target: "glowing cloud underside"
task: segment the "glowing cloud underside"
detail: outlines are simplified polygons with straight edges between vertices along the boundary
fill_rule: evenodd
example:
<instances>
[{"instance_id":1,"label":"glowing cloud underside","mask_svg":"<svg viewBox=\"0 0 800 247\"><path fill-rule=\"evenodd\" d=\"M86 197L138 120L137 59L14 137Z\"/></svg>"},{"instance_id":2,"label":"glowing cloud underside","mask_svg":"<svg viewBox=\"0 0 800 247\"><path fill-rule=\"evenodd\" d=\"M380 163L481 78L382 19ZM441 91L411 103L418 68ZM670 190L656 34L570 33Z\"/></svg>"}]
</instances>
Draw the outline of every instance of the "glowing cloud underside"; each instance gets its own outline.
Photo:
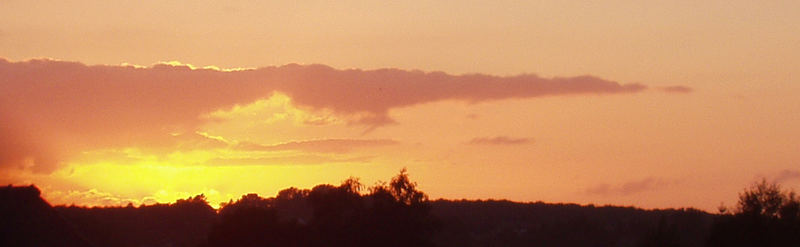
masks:
<instances>
[{"instance_id":1,"label":"glowing cloud underside","mask_svg":"<svg viewBox=\"0 0 800 247\"><path fill-rule=\"evenodd\" d=\"M623 84L589 76L558 78L542 78L535 75L523 75L504 77L478 74L466 75L451 75L439 72L406 71L397 69L364 70L339 70L321 65L268 67L250 70L225 71L159 64L149 68L126 66L87 66L79 63L44 60L33 60L25 62L11 62L0 59L0 110L4 123L0 131L0 166L28 167L37 172L52 172L58 163L88 150L109 149L136 146L155 148L176 146L170 134L195 132L199 125L213 120L214 113L238 105L246 105L280 92L289 97L294 105L314 111L328 111L339 116L349 123L375 127L394 122L388 114L389 109L442 100L481 101L554 95L632 93L646 89L642 84ZM328 118L311 118L300 116L307 123L324 123Z\"/></svg>"}]
</instances>

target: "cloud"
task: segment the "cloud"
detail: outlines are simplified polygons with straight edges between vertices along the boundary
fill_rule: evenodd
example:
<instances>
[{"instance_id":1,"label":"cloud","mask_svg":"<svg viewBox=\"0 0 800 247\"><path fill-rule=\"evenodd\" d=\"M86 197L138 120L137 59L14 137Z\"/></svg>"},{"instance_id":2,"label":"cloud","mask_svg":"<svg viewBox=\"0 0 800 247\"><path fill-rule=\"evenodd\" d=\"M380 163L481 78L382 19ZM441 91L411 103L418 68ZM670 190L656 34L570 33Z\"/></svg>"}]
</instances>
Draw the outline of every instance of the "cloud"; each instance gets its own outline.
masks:
<instances>
[{"instance_id":1,"label":"cloud","mask_svg":"<svg viewBox=\"0 0 800 247\"><path fill-rule=\"evenodd\" d=\"M474 102L512 98L521 98L554 95L589 93L628 93L644 90L645 86L638 84L622 84L590 76L562 78L542 78L535 75L523 75L504 77L477 74L467 75L450 75L440 72L407 71L396 69L384 69L367 71L359 70L338 70L322 65L301 66L297 65L288 65L283 67L259 68L259 72L280 78L286 83L276 83L274 89L285 93L290 96L295 103L316 108L327 108L344 113L364 113L374 120L366 122L389 123L386 117L388 109L443 100L460 100Z\"/></svg>"},{"instance_id":2,"label":"cloud","mask_svg":"<svg viewBox=\"0 0 800 247\"><path fill-rule=\"evenodd\" d=\"M660 89L664 92L671 93L690 93L694 90L692 88L685 86L668 86L667 87L663 87Z\"/></svg>"},{"instance_id":3,"label":"cloud","mask_svg":"<svg viewBox=\"0 0 800 247\"><path fill-rule=\"evenodd\" d=\"M591 194L604 196L609 195L622 195L624 196L658 189L669 184L669 183L657 178L652 177L648 177L640 180L631 181L616 185L610 185L605 183L594 186L589 188L585 191L587 194Z\"/></svg>"},{"instance_id":4,"label":"cloud","mask_svg":"<svg viewBox=\"0 0 800 247\"><path fill-rule=\"evenodd\" d=\"M779 183L797 179L800 179L800 171L796 170L792 170L787 169L780 171L776 176L774 182Z\"/></svg>"},{"instance_id":5,"label":"cloud","mask_svg":"<svg viewBox=\"0 0 800 247\"><path fill-rule=\"evenodd\" d=\"M291 150L322 153L346 153L355 148L372 147L380 146L395 145L400 143L394 140L381 139L371 140L349 139L323 139L321 140L314 140L296 141L271 145L266 145L251 143L241 143L235 147L238 149L253 151L274 151Z\"/></svg>"},{"instance_id":6,"label":"cloud","mask_svg":"<svg viewBox=\"0 0 800 247\"><path fill-rule=\"evenodd\" d=\"M468 144L479 145L513 145L528 144L533 142L533 139L529 138L518 138L502 136L498 136L496 137L478 137L474 138L468 142Z\"/></svg>"},{"instance_id":7,"label":"cloud","mask_svg":"<svg viewBox=\"0 0 800 247\"><path fill-rule=\"evenodd\" d=\"M51 145L37 138L31 138L34 136L28 131L31 127L16 125L14 119L6 118L0 110L0 168L9 167L13 167L23 169L29 168L35 172L39 172L48 171L48 167L55 167L58 161L55 159L57 152L51 148Z\"/></svg>"},{"instance_id":8,"label":"cloud","mask_svg":"<svg viewBox=\"0 0 800 247\"><path fill-rule=\"evenodd\" d=\"M134 205L151 204L157 203L153 197L146 197L141 199L123 198L114 195L110 193L99 191L96 188L83 191L76 190L64 191L44 191L43 197L47 198L48 202L54 205L67 205L75 203L79 203L83 206L87 206L91 207L96 206L123 206L129 203Z\"/></svg>"},{"instance_id":9,"label":"cloud","mask_svg":"<svg viewBox=\"0 0 800 247\"><path fill-rule=\"evenodd\" d=\"M316 165L330 163L365 163L371 161L375 156L339 157L334 157L322 155L291 155L289 156L266 157L246 158L217 158L209 160L204 164L211 166L238 166L261 165Z\"/></svg>"},{"instance_id":10,"label":"cloud","mask_svg":"<svg viewBox=\"0 0 800 247\"><path fill-rule=\"evenodd\" d=\"M175 145L168 146L166 150L152 149L148 149L148 147L139 147L145 149L149 152L153 152L163 154L164 151L168 152L173 151L183 151L209 149L223 149L228 148L235 144L235 143L220 136L214 136L206 132L198 131L185 133L170 133L168 138L164 138L165 141Z\"/></svg>"},{"instance_id":11,"label":"cloud","mask_svg":"<svg viewBox=\"0 0 800 247\"><path fill-rule=\"evenodd\" d=\"M326 110L346 117L351 124L367 126L368 130L396 122L388 114L390 109L443 100L457 100L469 102L562 95L635 93L647 88L641 84L624 84L591 76L544 78L530 74L505 77L479 74L451 75L440 72L409 71L397 69L359 70L339 70L322 65L289 65L255 69L226 71L172 64L160 64L150 67L122 66L88 66L80 63L48 60L33 60L22 62L11 62L0 58L0 116L5 124L11 123L0 130L0 147L12 147L2 154L0 166L20 166L28 160L32 169L41 172L51 172L60 161L87 150L125 146L169 147L176 144L165 139L171 133L186 133L196 131L201 124L211 120L202 117L208 113L254 102L278 92L288 95L294 105L314 110Z\"/></svg>"}]
</instances>

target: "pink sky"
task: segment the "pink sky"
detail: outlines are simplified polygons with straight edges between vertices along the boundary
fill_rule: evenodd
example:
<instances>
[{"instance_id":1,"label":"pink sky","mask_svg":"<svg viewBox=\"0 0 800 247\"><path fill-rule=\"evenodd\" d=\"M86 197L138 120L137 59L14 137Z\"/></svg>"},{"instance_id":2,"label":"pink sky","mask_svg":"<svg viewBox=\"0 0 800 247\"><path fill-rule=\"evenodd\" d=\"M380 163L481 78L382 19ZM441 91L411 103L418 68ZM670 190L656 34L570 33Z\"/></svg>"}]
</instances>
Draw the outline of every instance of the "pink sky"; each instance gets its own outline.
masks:
<instances>
[{"instance_id":1,"label":"pink sky","mask_svg":"<svg viewBox=\"0 0 800 247\"><path fill-rule=\"evenodd\" d=\"M791 188L800 187L800 97L796 71L800 64L800 6L795 0L757 3L750 1L674 1L667 3L632 1L519 3L511 1L482 2L410 1L387 3L367 1L252 3L248 1L32 1L0 2L0 182L18 184L36 183L50 202L95 205L165 202L204 192L214 204L251 192L269 195L289 186L308 187L321 183L337 183L353 175L369 184L390 177L405 166L432 198L503 198L512 200L630 205L645 207L695 207L712 211L722 202L731 205L741 189L762 176Z\"/></svg>"}]
</instances>

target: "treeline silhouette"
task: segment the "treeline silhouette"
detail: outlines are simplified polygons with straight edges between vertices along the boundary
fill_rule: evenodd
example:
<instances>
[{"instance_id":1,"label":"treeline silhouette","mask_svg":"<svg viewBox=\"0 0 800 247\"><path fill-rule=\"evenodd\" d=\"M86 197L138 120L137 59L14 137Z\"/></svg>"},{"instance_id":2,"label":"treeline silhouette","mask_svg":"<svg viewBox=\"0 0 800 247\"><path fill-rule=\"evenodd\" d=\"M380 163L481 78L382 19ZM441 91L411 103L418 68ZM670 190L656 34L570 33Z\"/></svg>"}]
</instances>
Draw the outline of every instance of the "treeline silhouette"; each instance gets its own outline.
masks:
<instances>
[{"instance_id":1,"label":"treeline silhouette","mask_svg":"<svg viewBox=\"0 0 800 247\"><path fill-rule=\"evenodd\" d=\"M346 179L340 186L319 185L309 190L293 188L285 189L272 198L262 198L255 194L244 195L240 199L223 204L218 213L209 206L202 195L178 201L173 204L164 204L136 207L102 207L89 208L60 206L56 207L90 243L96 246L254 246L433 246L433 236L440 228L430 211L430 204L427 196L416 188L416 184L410 180L406 171L402 171L389 182L366 188L355 178Z\"/></svg>"},{"instance_id":2,"label":"treeline silhouette","mask_svg":"<svg viewBox=\"0 0 800 247\"><path fill-rule=\"evenodd\" d=\"M55 209L70 223L74 230L82 235L90 243L94 246L117 246L121 247L146 246L197 246L205 242L208 231L217 219L217 213L206 201L204 196L200 195L191 198L179 200L172 204L164 204L146 205L135 207L130 204L125 207L99 207L89 208L73 206L56 206Z\"/></svg>"},{"instance_id":3,"label":"treeline silhouette","mask_svg":"<svg viewBox=\"0 0 800 247\"><path fill-rule=\"evenodd\" d=\"M600 207L571 204L521 203L506 201L457 201L440 200L432 202L433 214L437 216L445 227L437 237L442 246L703 246L707 234L713 219L712 215L702 211L690 209L644 210L631 207L604 206Z\"/></svg>"},{"instance_id":4,"label":"treeline silhouette","mask_svg":"<svg viewBox=\"0 0 800 247\"><path fill-rule=\"evenodd\" d=\"M310 190L301 190L294 188L283 190L274 198L261 198L254 194L249 194L234 202L223 205L219 213L219 222L210 229L207 246L393 246L432 246L432 236L438 228L434 219L429 213L430 209L427 196L416 189L416 184L409 180L404 170L387 184L379 184L369 188L366 194L360 194L364 186L356 179L352 178L345 181L339 186L319 185Z\"/></svg>"},{"instance_id":5,"label":"treeline silhouette","mask_svg":"<svg viewBox=\"0 0 800 247\"><path fill-rule=\"evenodd\" d=\"M199 247L234 246L585 246L798 246L800 204L793 193L781 190L779 186L762 181L745 190L735 208L722 208L719 215L693 209L646 210L629 207L534 203L520 203L503 200L430 200L410 179L405 169L388 182L366 187L355 178L346 179L341 185L319 185L311 189L288 188L269 198L249 194L223 204L219 210L210 207L203 195L182 199L170 204L115 207L50 206L40 198L38 189L33 186L0 188L1 246L176 246Z\"/></svg>"}]
</instances>

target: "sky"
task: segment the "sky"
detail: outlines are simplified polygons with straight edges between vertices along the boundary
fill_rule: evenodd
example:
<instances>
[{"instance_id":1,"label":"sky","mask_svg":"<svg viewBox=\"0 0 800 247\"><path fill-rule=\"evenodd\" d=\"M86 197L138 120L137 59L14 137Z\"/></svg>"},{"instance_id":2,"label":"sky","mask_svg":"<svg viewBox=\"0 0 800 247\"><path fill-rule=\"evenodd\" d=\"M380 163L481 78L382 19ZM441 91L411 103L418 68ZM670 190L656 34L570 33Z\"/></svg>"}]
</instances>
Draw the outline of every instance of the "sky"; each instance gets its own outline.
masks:
<instances>
[{"instance_id":1,"label":"sky","mask_svg":"<svg viewBox=\"0 0 800 247\"><path fill-rule=\"evenodd\" d=\"M36 184L51 204L110 205L165 203L203 193L214 206L250 192L270 197L287 187L309 188L322 183L336 184L352 176L369 185L388 180L404 167L430 198L500 199L659 208L693 207L714 212L719 204L735 205L737 193L762 177L788 188L800 189L800 82L796 72L800 65L800 1L409 1L29 1L0 1L0 183L19 185Z\"/></svg>"}]
</instances>

